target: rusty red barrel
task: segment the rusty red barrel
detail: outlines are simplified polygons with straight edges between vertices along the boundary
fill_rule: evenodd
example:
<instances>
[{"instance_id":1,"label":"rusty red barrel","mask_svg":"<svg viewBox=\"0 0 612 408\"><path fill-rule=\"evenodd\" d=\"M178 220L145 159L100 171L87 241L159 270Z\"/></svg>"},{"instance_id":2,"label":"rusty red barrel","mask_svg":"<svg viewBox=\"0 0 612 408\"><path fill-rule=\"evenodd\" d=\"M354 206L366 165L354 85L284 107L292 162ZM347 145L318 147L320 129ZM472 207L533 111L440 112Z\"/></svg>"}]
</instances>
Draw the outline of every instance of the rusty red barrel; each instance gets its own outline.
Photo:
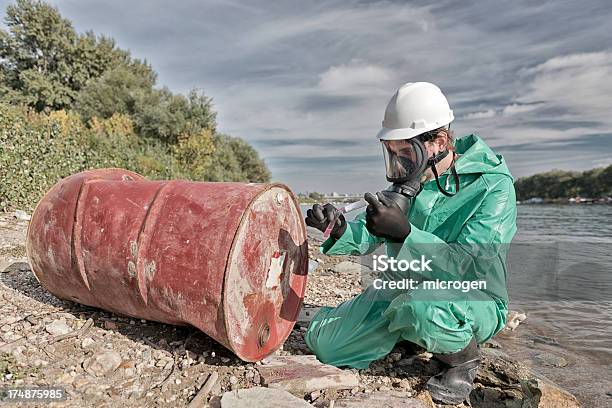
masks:
<instances>
[{"instance_id":1,"label":"rusty red barrel","mask_svg":"<svg viewBox=\"0 0 612 408\"><path fill-rule=\"evenodd\" d=\"M214 183L181 181L152 181L132 172L119 169L102 169L80 173L61 180L40 201L32 215L27 238L27 252L34 273L43 286L58 297L130 316L174 324L190 324L203 331L246 361L257 361L272 353L286 340L296 320L305 290L308 258L306 232L297 201L291 191L282 184Z\"/></svg>"}]
</instances>

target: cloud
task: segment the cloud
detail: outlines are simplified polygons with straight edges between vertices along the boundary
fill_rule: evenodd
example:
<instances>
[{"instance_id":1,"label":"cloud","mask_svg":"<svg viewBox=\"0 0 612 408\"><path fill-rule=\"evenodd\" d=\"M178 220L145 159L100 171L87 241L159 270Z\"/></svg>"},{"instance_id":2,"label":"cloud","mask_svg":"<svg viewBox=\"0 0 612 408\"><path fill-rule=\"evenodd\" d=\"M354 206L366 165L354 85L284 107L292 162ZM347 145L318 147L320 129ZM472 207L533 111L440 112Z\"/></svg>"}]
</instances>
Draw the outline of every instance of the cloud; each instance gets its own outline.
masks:
<instances>
[{"instance_id":1,"label":"cloud","mask_svg":"<svg viewBox=\"0 0 612 408\"><path fill-rule=\"evenodd\" d=\"M554 107L566 113L560 118L599 121L603 125L612 126L612 116L610 112L612 89L612 51L572 54L552 58L534 67L523 70L523 76L530 79L526 92L516 99L527 103L535 101L546 107Z\"/></svg>"},{"instance_id":2,"label":"cloud","mask_svg":"<svg viewBox=\"0 0 612 408\"><path fill-rule=\"evenodd\" d=\"M323 0L283 2L226 0L166 2L162 0L85 2L80 0L51 0L79 31L91 30L115 37L119 46L148 61L159 74L159 83L181 93L197 86L213 97L220 130L244 138L255 145L273 170L273 179L287 183L296 191L365 191L382 187L385 183L381 160L363 158L380 156L380 145L374 136L380 127L386 103L399 85L406 82L427 81L438 84L448 97L457 118L453 124L457 135L478 132L487 143L508 153L512 172L518 177L565 163L579 167L606 160L612 148L607 144L596 150L571 144L546 155L546 144L574 140L590 134L609 134L612 127L610 109L612 52L608 30L612 12L607 0L538 2L523 0L508 3L500 12L498 1L459 2L452 0L405 2L389 0ZM527 144L532 146L518 151L508 147ZM576 163L575 150L580 149L581 164ZM3 9L9 3L0 0Z\"/></svg>"},{"instance_id":3,"label":"cloud","mask_svg":"<svg viewBox=\"0 0 612 408\"><path fill-rule=\"evenodd\" d=\"M496 111L493 109L487 109L489 110L468 113L463 117L466 119L481 119L494 117L496 115Z\"/></svg>"},{"instance_id":4,"label":"cloud","mask_svg":"<svg viewBox=\"0 0 612 408\"><path fill-rule=\"evenodd\" d=\"M535 103L533 104L524 104L515 103L505 106L500 113L504 116L510 116L524 113L529 112L537 108L540 104Z\"/></svg>"},{"instance_id":5,"label":"cloud","mask_svg":"<svg viewBox=\"0 0 612 408\"><path fill-rule=\"evenodd\" d=\"M319 75L319 81L318 86L320 91L336 94L349 95L362 95L365 93L382 89L384 85L395 78L395 74L389 69L378 65L364 63L353 59L350 63L331 67Z\"/></svg>"}]
</instances>

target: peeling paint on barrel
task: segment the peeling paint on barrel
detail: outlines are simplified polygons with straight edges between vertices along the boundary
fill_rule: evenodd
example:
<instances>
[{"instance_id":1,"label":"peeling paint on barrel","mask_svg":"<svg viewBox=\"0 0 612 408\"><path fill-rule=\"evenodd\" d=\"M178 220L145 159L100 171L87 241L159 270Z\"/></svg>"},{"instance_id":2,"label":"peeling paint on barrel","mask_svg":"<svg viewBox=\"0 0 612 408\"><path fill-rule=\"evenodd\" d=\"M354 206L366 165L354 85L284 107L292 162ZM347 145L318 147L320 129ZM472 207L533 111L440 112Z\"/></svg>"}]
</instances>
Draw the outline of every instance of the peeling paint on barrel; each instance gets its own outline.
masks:
<instances>
[{"instance_id":1,"label":"peeling paint on barrel","mask_svg":"<svg viewBox=\"0 0 612 408\"><path fill-rule=\"evenodd\" d=\"M289 189L282 184L206 183L182 181L149 181L135 173L119 169L103 169L80 173L62 180L47 193L34 211L28 233L27 250L34 273L44 287L57 296L131 316L175 324L190 324L199 328L247 361L257 361L275 351L287 338L295 322L305 290L308 256L305 227L297 202ZM284 262L273 270L274 276L269 275L274 254L285 254ZM277 284L266 285L268 278Z\"/></svg>"}]
</instances>

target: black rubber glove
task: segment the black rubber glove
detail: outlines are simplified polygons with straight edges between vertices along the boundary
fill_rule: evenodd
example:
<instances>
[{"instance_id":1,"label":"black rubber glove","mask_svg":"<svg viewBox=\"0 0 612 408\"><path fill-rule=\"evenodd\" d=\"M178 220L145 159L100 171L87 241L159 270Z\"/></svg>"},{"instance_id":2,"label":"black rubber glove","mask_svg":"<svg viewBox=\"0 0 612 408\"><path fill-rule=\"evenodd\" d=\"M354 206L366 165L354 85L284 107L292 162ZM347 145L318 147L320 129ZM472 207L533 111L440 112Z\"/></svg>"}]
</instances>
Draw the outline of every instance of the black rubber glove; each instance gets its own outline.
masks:
<instances>
[{"instance_id":1,"label":"black rubber glove","mask_svg":"<svg viewBox=\"0 0 612 408\"><path fill-rule=\"evenodd\" d=\"M370 233L376 236L384 238L393 242L403 242L410 233L411 229L409 221L407 217L396 203L379 192L375 196L370 193L366 193L364 197L369 204L366 210L366 227Z\"/></svg>"},{"instance_id":2,"label":"black rubber glove","mask_svg":"<svg viewBox=\"0 0 612 408\"><path fill-rule=\"evenodd\" d=\"M307 225L318 229L323 232L325 231L330 221L340 212L331 204L326 204L322 206L319 204L315 204L312 209L308 209L305 221ZM339 239L345 231L347 227L346 221L342 213L340 214L336 221L336 223L329 235L335 239Z\"/></svg>"}]
</instances>

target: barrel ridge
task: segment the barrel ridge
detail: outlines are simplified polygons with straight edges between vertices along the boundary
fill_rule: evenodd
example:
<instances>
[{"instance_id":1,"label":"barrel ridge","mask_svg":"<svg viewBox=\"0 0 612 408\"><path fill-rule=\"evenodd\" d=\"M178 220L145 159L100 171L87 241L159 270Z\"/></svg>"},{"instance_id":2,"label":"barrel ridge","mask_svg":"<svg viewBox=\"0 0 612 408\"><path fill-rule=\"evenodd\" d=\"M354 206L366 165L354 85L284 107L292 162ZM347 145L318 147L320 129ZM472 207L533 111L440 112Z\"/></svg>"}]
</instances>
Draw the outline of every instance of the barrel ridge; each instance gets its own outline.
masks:
<instances>
[{"instance_id":1,"label":"barrel ridge","mask_svg":"<svg viewBox=\"0 0 612 408\"><path fill-rule=\"evenodd\" d=\"M155 225L159 214L159 209L164 203L158 200L162 192L166 190L176 183L176 181L169 181L162 184L156 192L147 210L140 229L137 239L136 271L137 275L137 282L140 295L145 305L148 305L148 293L146 279L147 266L144 257L147 253L150 244L150 240L152 233L152 229Z\"/></svg>"},{"instance_id":2,"label":"barrel ridge","mask_svg":"<svg viewBox=\"0 0 612 408\"><path fill-rule=\"evenodd\" d=\"M84 209L81 201L86 197L89 189L87 180L83 180L79 188L74 209L71 240L71 266L74 267L75 265L87 289L91 291L86 272L82 254L82 241L81 237L82 233L82 222Z\"/></svg>"}]
</instances>

